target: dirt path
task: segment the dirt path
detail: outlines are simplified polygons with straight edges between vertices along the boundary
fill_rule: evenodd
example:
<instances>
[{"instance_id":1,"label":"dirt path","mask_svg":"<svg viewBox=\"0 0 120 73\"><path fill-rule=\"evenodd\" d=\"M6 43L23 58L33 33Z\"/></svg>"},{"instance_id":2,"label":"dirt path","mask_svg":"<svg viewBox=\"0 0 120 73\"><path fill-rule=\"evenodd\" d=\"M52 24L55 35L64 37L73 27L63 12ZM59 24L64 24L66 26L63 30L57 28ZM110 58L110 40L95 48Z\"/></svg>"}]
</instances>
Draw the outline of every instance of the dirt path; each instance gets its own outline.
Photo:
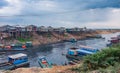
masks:
<instances>
[{"instance_id":1,"label":"dirt path","mask_svg":"<svg viewBox=\"0 0 120 73\"><path fill-rule=\"evenodd\" d=\"M76 67L74 66L55 66L52 68L45 68L43 69L38 67L30 68L21 68L11 71L6 71L2 73L77 73L70 70L70 68Z\"/></svg>"}]
</instances>

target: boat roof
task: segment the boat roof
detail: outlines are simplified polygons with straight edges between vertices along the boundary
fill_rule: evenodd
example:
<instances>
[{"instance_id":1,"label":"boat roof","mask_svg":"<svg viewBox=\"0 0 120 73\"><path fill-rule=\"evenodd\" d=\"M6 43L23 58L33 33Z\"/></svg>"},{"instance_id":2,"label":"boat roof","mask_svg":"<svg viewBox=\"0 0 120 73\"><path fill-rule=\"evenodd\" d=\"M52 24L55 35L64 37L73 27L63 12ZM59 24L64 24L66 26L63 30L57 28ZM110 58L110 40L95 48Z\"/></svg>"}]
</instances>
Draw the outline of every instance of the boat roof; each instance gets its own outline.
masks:
<instances>
[{"instance_id":1,"label":"boat roof","mask_svg":"<svg viewBox=\"0 0 120 73\"><path fill-rule=\"evenodd\" d=\"M94 54L94 53L89 51L78 49L77 51L83 52L89 54Z\"/></svg>"},{"instance_id":2,"label":"boat roof","mask_svg":"<svg viewBox=\"0 0 120 73\"><path fill-rule=\"evenodd\" d=\"M82 48L94 49L95 48L87 46L81 45L79 45L81 49Z\"/></svg>"},{"instance_id":3,"label":"boat roof","mask_svg":"<svg viewBox=\"0 0 120 73\"><path fill-rule=\"evenodd\" d=\"M7 57L14 59L22 57L26 57L28 55L21 53L18 54L10 55Z\"/></svg>"}]
</instances>

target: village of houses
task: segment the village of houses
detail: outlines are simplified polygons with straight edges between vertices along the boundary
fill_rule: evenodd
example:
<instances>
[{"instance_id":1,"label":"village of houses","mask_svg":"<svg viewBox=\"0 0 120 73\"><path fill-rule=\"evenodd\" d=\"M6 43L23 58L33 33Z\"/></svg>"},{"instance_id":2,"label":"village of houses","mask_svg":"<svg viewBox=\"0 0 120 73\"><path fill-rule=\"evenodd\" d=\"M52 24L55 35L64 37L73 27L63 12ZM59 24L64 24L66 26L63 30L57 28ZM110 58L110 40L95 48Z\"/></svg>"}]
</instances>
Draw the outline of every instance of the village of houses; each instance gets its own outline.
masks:
<instances>
[{"instance_id":1,"label":"village of houses","mask_svg":"<svg viewBox=\"0 0 120 73\"><path fill-rule=\"evenodd\" d=\"M40 27L33 25L29 25L24 27L19 25L13 26L7 25L3 25L5 26L0 26L0 44L9 44L19 42L18 40L19 38L28 39L33 42L33 46L34 45L44 44L57 42L65 40L70 40L68 39L73 38L78 39L85 38L85 36L92 35L96 33L96 30L91 29L87 29L86 27L81 28L75 27L71 28L67 28L63 27L55 28L51 26L46 27L44 26L38 26Z\"/></svg>"},{"instance_id":2,"label":"village of houses","mask_svg":"<svg viewBox=\"0 0 120 73\"><path fill-rule=\"evenodd\" d=\"M50 26L48 27L42 26L38 27L34 25L30 25L25 27L17 25L18 26L3 25L5 26L1 26L0 29L0 43L5 43L4 40L5 39L9 39L7 38L12 39L23 38L27 38L32 37L33 33L38 33L42 35L42 34L46 33L55 32L59 34L68 32L72 33L73 32L80 32L89 31L86 27L82 28L63 28L65 27L54 28Z\"/></svg>"}]
</instances>

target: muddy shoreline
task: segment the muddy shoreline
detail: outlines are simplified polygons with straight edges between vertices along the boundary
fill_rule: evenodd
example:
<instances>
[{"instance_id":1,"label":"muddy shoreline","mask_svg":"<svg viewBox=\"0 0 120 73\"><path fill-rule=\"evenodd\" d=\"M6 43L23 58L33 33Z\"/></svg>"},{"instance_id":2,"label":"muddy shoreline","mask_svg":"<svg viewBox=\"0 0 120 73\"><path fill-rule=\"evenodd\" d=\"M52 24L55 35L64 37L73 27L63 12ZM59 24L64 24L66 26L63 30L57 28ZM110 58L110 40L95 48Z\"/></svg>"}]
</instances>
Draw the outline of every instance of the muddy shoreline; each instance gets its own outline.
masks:
<instances>
[{"instance_id":1,"label":"muddy shoreline","mask_svg":"<svg viewBox=\"0 0 120 73\"><path fill-rule=\"evenodd\" d=\"M98 32L94 32L90 34L89 34L75 35L74 37L77 41L81 40L90 39L85 36L89 36L94 37L95 35L102 34L109 34L118 32L120 31L96 31ZM33 42L33 47L35 47L47 45L56 44L58 43L69 42L65 40L71 40L69 39L73 37L69 37L69 35L67 39L63 38L59 39L57 39L53 41L46 42L38 43L38 39L35 43L34 39L35 40L34 38L32 42ZM104 38L103 36L102 38ZM47 40L46 39L46 41L47 41ZM36 42L37 42L37 43L36 44Z\"/></svg>"}]
</instances>

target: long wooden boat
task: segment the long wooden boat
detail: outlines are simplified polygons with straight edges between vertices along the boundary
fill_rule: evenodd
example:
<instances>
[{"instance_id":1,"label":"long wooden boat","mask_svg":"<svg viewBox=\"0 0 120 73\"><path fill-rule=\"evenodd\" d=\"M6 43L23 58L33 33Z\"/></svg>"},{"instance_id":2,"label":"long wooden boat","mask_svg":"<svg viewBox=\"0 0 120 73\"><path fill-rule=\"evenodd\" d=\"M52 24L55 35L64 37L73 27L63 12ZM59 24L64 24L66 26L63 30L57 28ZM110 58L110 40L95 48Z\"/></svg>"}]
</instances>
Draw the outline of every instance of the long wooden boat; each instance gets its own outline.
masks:
<instances>
[{"instance_id":1,"label":"long wooden boat","mask_svg":"<svg viewBox=\"0 0 120 73\"><path fill-rule=\"evenodd\" d=\"M13 48L9 49L5 48L0 48L0 52L13 51L23 51L27 50L27 48L23 48L17 47L19 48Z\"/></svg>"}]
</instances>

